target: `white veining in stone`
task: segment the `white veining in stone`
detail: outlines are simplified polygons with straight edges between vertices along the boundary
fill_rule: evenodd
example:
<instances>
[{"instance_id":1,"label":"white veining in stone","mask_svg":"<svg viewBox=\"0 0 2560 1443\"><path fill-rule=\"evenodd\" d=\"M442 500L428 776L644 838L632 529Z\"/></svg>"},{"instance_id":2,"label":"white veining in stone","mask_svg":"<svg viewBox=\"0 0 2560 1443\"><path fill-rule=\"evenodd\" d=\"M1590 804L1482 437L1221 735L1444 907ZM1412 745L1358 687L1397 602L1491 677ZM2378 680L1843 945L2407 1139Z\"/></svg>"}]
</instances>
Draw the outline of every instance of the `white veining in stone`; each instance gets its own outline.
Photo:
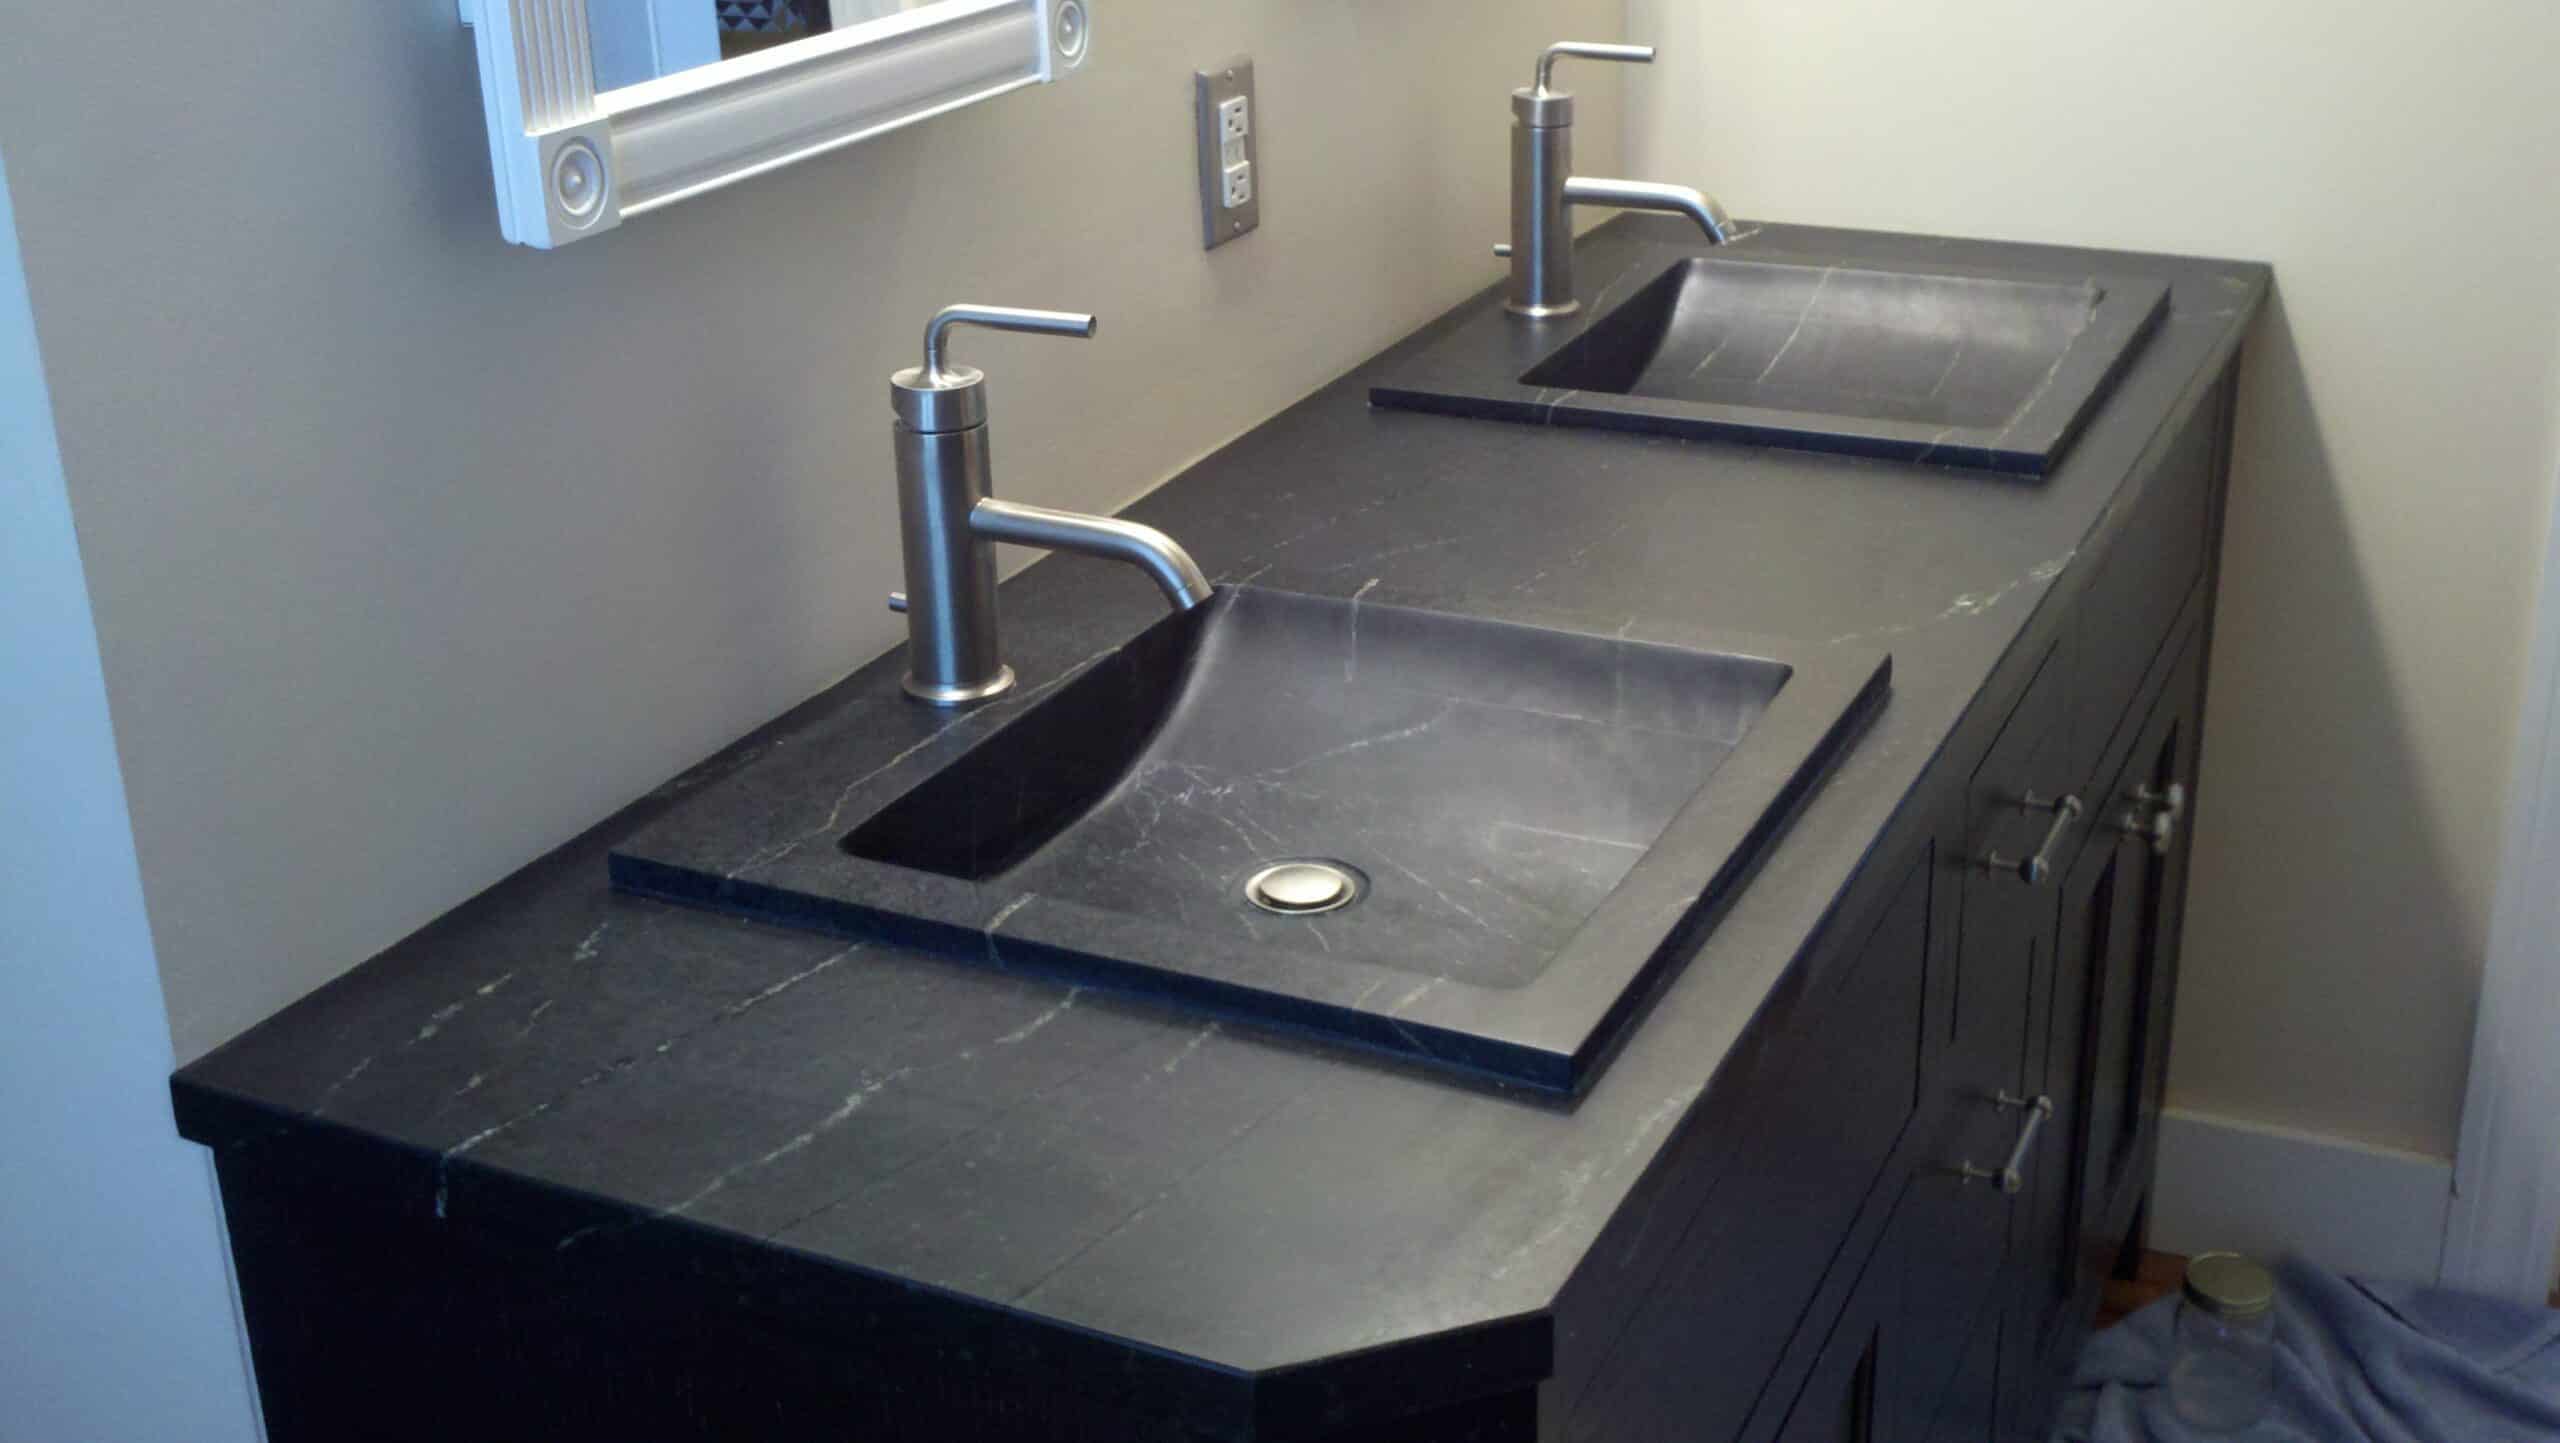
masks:
<instances>
[{"instance_id":1,"label":"white veining in stone","mask_svg":"<svg viewBox=\"0 0 2560 1443\"><path fill-rule=\"evenodd\" d=\"M1004 923L1017 912L1033 900L1036 894L1025 892L1013 898L991 915L981 929L991 937L1000 930Z\"/></svg>"},{"instance_id":2,"label":"white veining in stone","mask_svg":"<svg viewBox=\"0 0 2560 1443\"><path fill-rule=\"evenodd\" d=\"M1471 538L1460 536L1451 536L1405 543L1362 554L1322 568L1317 574L1333 574L1350 571L1396 557L1465 544Z\"/></svg>"},{"instance_id":3,"label":"white veining in stone","mask_svg":"<svg viewBox=\"0 0 2560 1443\"><path fill-rule=\"evenodd\" d=\"M739 1177L768 1166L814 1144L821 1137L848 1121L882 1090L909 1074L913 1069L899 1069L872 1080L846 1096L836 1108L809 1127L758 1156L724 1170L697 1191L665 1210L662 1216L684 1216ZM564 1239L561 1246L565 1248L570 1240Z\"/></svg>"},{"instance_id":4,"label":"white veining in stone","mask_svg":"<svg viewBox=\"0 0 2560 1443\"><path fill-rule=\"evenodd\" d=\"M2053 387L2061 369L2074 353L2074 348L2066 346L2058 354L2029 393L2012 413L2008 421L1995 436L1992 444L1996 446L2006 441L2040 401Z\"/></svg>"},{"instance_id":5,"label":"white veining in stone","mask_svg":"<svg viewBox=\"0 0 2560 1443\"><path fill-rule=\"evenodd\" d=\"M1212 1037L1221 1030L1221 1024L1212 1020L1194 1033L1176 1053L1160 1066L1160 1071L1168 1076L1175 1072Z\"/></svg>"},{"instance_id":6,"label":"white veining in stone","mask_svg":"<svg viewBox=\"0 0 2560 1443\"><path fill-rule=\"evenodd\" d=\"M1985 592L1969 592L1958 595L1936 614L1923 620L1844 634L1830 638L1832 646L1857 641L1870 641L1908 634L1948 621L1980 615L1996 607L2024 586L2049 582L2067 568L2077 554L2075 549L2030 568L2024 573Z\"/></svg>"},{"instance_id":7,"label":"white veining in stone","mask_svg":"<svg viewBox=\"0 0 2560 1443\"><path fill-rule=\"evenodd\" d=\"M760 867L788 856L809 842L837 831L843 811L866 784L917 755L957 728L977 718L980 713L964 712L950 717L922 737L873 768L858 775L842 787L825 818L810 829L753 852L726 874L734 879Z\"/></svg>"},{"instance_id":8,"label":"white veining in stone","mask_svg":"<svg viewBox=\"0 0 2560 1443\"><path fill-rule=\"evenodd\" d=\"M464 1002L456 1002L436 1010L429 1019L410 1039L410 1044L414 1045L431 1039L439 1033L443 1024L462 1012L468 1004Z\"/></svg>"},{"instance_id":9,"label":"white veining in stone","mask_svg":"<svg viewBox=\"0 0 2560 1443\"><path fill-rule=\"evenodd\" d=\"M1360 610L1362 600L1381 583L1381 578L1372 577L1365 581L1349 598L1348 633L1343 666L1343 678L1346 683L1355 681L1358 657Z\"/></svg>"},{"instance_id":10,"label":"white veining in stone","mask_svg":"<svg viewBox=\"0 0 2560 1443\"><path fill-rule=\"evenodd\" d=\"M1588 1159L1562 1174L1557 1192L1545 1203L1544 1210L1549 1220L1487 1272L1487 1276L1497 1280L1507 1277L1521 1262L1534 1255L1563 1231L1576 1223L1578 1203L1602 1168L1597 1159Z\"/></svg>"},{"instance_id":11,"label":"white veining in stone","mask_svg":"<svg viewBox=\"0 0 2560 1443\"><path fill-rule=\"evenodd\" d=\"M1286 776L1327 760L1422 735L1448 718L1458 703L1449 700L1423 721L1387 732L1342 743L1287 764L1253 774L1258 780Z\"/></svg>"},{"instance_id":12,"label":"white veining in stone","mask_svg":"<svg viewBox=\"0 0 2560 1443\"><path fill-rule=\"evenodd\" d=\"M438 1218L446 1217L447 1171L452 1161L525 1123L550 1113L561 1103L606 1080L639 1065L643 1056L625 1056L611 1061L587 1073L563 1091L469 1135L438 1156L435 1213ZM665 1056L683 1042L709 1028L720 1025L822 973L864 949L867 944L855 943L806 968L720 1009L709 1020L658 1042L646 1056ZM537 1016L550 1005L546 1003L532 1014Z\"/></svg>"},{"instance_id":13,"label":"white veining in stone","mask_svg":"<svg viewBox=\"0 0 2560 1443\"><path fill-rule=\"evenodd\" d=\"M1756 378L1755 383L1766 381L1789 352L1808 322L1813 311L1838 268L1826 267L1818 278L1815 287L1809 295L1793 329Z\"/></svg>"},{"instance_id":14,"label":"white veining in stone","mask_svg":"<svg viewBox=\"0 0 2560 1443\"><path fill-rule=\"evenodd\" d=\"M1461 915L1487 934L1517 941L1516 934L1494 926L1481 915L1449 895L1443 889L1390 855L1380 855L1379 860L1429 893L1447 907ZM1398 1010L1411 1002L1410 996L1389 1010Z\"/></svg>"},{"instance_id":15,"label":"white veining in stone","mask_svg":"<svg viewBox=\"0 0 2560 1443\"><path fill-rule=\"evenodd\" d=\"M1535 826L1520 822L1504 820L1495 824L1499 829L1519 832L1606 847L1627 849L1640 852L1647 849L1647 844L1619 839Z\"/></svg>"},{"instance_id":16,"label":"white veining in stone","mask_svg":"<svg viewBox=\"0 0 2560 1443\"><path fill-rule=\"evenodd\" d=\"M1970 348L1972 337L1966 334L1950 351L1948 359L1926 393L1926 397L1933 399L1940 395L1946 383L1955 373ZM1936 445L1948 433L1942 432L1930 445Z\"/></svg>"},{"instance_id":17,"label":"white veining in stone","mask_svg":"<svg viewBox=\"0 0 2560 1443\"><path fill-rule=\"evenodd\" d=\"M368 1054L326 1088L315 1102L311 1110L314 1117L324 1114L332 1099L342 1090L364 1074L376 1060L374 1054Z\"/></svg>"},{"instance_id":18,"label":"white veining in stone","mask_svg":"<svg viewBox=\"0 0 2560 1443\"><path fill-rule=\"evenodd\" d=\"M1718 341L1708 352L1688 373L1688 379L1695 380L1719 357L1732 338L1730 333Z\"/></svg>"},{"instance_id":19,"label":"white veining in stone","mask_svg":"<svg viewBox=\"0 0 2560 1443\"><path fill-rule=\"evenodd\" d=\"M1071 987L1060 1001L1019 1027L995 1039L996 1045L1016 1045L1038 1033L1074 1007L1083 990L1081 987Z\"/></svg>"},{"instance_id":20,"label":"white veining in stone","mask_svg":"<svg viewBox=\"0 0 2560 1443\"><path fill-rule=\"evenodd\" d=\"M809 967L786 977L742 999L724 1007L716 1021L736 1016L797 986L803 982L833 968L863 949L866 944L856 943L826 957Z\"/></svg>"},{"instance_id":21,"label":"white veining in stone","mask_svg":"<svg viewBox=\"0 0 2560 1443\"><path fill-rule=\"evenodd\" d=\"M1499 1280L1545 1249L1571 1227L1593 1225L1578 1205L1595 1183L1615 1176L1621 1169L1651 1160L1661 1130L1679 1117L1698 1094L1687 1090L1667 1097L1638 1118L1616 1155L1605 1162L1590 1158L1563 1174L1558 1195L1544 1207L1549 1220L1505 1255L1504 1259L1488 1271L1488 1276Z\"/></svg>"}]
</instances>

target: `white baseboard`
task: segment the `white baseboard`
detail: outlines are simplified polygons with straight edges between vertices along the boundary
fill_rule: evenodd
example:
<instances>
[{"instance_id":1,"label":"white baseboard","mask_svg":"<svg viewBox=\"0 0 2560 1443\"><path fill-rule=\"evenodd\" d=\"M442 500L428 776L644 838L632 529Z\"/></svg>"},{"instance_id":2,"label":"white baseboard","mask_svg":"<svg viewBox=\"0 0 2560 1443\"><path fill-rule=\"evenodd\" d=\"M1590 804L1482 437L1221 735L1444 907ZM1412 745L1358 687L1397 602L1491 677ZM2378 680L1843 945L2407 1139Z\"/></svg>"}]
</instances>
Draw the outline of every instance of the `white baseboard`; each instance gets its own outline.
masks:
<instances>
[{"instance_id":1,"label":"white baseboard","mask_svg":"<svg viewBox=\"0 0 2560 1443\"><path fill-rule=\"evenodd\" d=\"M2149 1236L2153 1249L2188 1255L2215 1249L2237 1250L2266 1261L2295 1256L2348 1276L2432 1284L2438 1276L2453 1177L2451 1159L2368 1145L2340 1138L2173 1108L2163 1112Z\"/></svg>"}]
</instances>

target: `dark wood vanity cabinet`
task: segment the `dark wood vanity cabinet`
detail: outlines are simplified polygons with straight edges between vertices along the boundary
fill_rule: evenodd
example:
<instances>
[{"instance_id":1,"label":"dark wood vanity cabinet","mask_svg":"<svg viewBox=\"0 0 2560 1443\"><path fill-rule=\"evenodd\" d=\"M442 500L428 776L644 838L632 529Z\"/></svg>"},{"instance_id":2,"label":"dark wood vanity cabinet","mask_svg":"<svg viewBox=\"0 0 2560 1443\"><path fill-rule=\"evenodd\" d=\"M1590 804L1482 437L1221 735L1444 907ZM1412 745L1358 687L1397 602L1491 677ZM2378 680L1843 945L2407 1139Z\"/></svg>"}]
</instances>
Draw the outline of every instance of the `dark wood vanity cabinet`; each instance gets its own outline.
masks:
<instances>
[{"instance_id":1,"label":"dark wood vanity cabinet","mask_svg":"<svg viewBox=\"0 0 2560 1443\"><path fill-rule=\"evenodd\" d=\"M1931 905L1947 918L1928 951L1902 955L1931 974L1921 1100L1869 1204L1882 1223L1849 1233L1832 1265L1831 1309L1813 1308L1743 1431L1629 1432L1624 1438L1738 1437L1748 1443L1974 1443L2045 1438L2107 1277L2136 1257L2156 1150L2188 867L2229 390L2225 385L2167 447L2127 513L2101 539L2094 577L2051 626L2032 627L2008 669L2020 678L1955 798L1938 807ZM2019 1138L2044 1101L2051 1106L2022 1150ZM2016 1188L2001 1186L2014 1152ZM1727 1318L1754 1305L1728 1299Z\"/></svg>"}]
</instances>

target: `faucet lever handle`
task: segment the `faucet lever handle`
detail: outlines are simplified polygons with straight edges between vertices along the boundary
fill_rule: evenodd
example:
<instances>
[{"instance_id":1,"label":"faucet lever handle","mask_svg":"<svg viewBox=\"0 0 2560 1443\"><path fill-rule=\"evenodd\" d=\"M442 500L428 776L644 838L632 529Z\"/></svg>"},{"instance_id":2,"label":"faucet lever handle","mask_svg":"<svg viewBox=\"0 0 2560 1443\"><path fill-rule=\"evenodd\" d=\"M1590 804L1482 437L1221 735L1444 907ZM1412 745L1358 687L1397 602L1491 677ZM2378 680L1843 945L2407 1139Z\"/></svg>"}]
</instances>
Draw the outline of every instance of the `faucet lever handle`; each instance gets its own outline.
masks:
<instances>
[{"instance_id":1,"label":"faucet lever handle","mask_svg":"<svg viewBox=\"0 0 2560 1443\"><path fill-rule=\"evenodd\" d=\"M1534 91L1542 95L1550 91L1553 66L1557 59L1567 56L1578 58L1649 64L1654 60L1656 52L1653 46L1594 42L1562 41L1549 46L1542 53L1537 64Z\"/></svg>"},{"instance_id":2,"label":"faucet lever handle","mask_svg":"<svg viewBox=\"0 0 2560 1443\"><path fill-rule=\"evenodd\" d=\"M1098 320L1093 314L981 305L964 303L945 307L934 316L925 330L923 380L927 386L945 385L950 376L945 360L948 333L954 326L965 325L1020 332L1090 338L1098 329Z\"/></svg>"}]
</instances>

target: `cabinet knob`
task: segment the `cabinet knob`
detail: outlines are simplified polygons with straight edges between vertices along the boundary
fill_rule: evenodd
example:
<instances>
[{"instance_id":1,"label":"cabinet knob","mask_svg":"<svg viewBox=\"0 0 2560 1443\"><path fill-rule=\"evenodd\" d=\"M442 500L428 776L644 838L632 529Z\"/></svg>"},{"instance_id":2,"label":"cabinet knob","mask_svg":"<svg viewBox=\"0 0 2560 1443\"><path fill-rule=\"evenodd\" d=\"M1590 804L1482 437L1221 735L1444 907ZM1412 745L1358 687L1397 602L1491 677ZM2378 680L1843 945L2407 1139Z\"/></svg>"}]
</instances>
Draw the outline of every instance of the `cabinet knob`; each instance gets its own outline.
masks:
<instances>
[{"instance_id":1,"label":"cabinet knob","mask_svg":"<svg viewBox=\"0 0 2560 1443\"><path fill-rule=\"evenodd\" d=\"M2136 785L2128 795L2135 806L2125 812L2119 822L2119 831L2147 840L2155 855L2167 857L2174 845L2176 834L2189 800L2188 788L2182 783L2172 783L2164 788L2155 788L2147 784ZM2142 816L2141 808L2147 806L2155 809L2147 820Z\"/></svg>"},{"instance_id":2,"label":"cabinet knob","mask_svg":"<svg viewBox=\"0 0 2560 1443\"><path fill-rule=\"evenodd\" d=\"M2156 789L2147 784L2138 784L2132 789L2131 797L2135 802L2160 807L2174 821L2182 817L2189 800L2189 791L2184 783L2173 782L2164 788Z\"/></svg>"}]
</instances>

